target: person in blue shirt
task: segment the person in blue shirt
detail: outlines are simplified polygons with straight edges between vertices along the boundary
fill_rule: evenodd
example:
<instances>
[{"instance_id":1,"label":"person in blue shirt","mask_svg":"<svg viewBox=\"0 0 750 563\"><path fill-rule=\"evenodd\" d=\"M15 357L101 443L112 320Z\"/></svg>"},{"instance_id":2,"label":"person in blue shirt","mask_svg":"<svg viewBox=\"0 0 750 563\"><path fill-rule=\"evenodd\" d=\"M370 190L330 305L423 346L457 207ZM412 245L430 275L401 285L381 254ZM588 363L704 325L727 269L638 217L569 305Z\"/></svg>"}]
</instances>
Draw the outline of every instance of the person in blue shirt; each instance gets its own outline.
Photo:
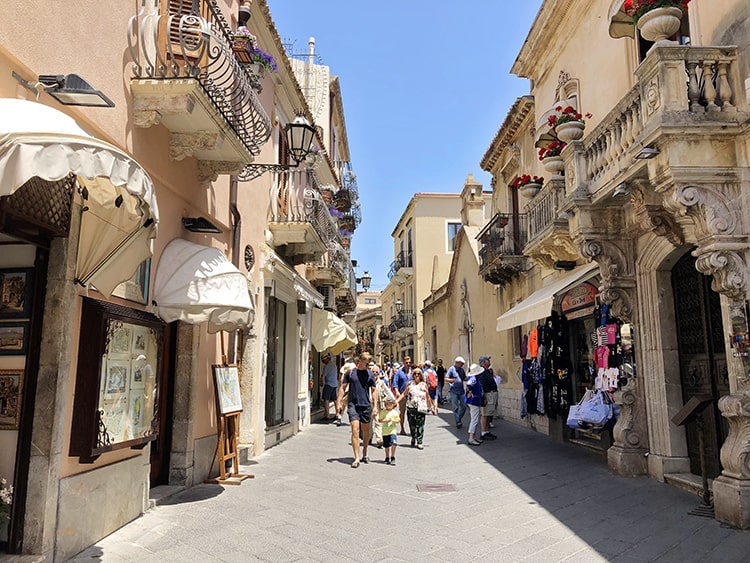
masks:
<instances>
[{"instance_id":1,"label":"person in blue shirt","mask_svg":"<svg viewBox=\"0 0 750 563\"><path fill-rule=\"evenodd\" d=\"M332 361L331 354L327 352L320 357L324 367L321 377L321 381L324 385L322 395L324 402L324 411L325 413L324 420L329 421L335 418L338 425L340 425L340 417L335 413L333 417L330 414L330 408L333 404L335 412L335 405L338 393L337 390L339 383L339 371L336 363Z\"/></svg>"},{"instance_id":2,"label":"person in blue shirt","mask_svg":"<svg viewBox=\"0 0 750 563\"><path fill-rule=\"evenodd\" d=\"M400 414L400 435L406 435L405 427L406 413L406 398L404 393L406 389L407 385L411 378L412 365L410 356L406 356L400 369L394 373L391 384L392 390L398 401Z\"/></svg>"},{"instance_id":3,"label":"person in blue shirt","mask_svg":"<svg viewBox=\"0 0 750 563\"><path fill-rule=\"evenodd\" d=\"M465 361L463 357L457 356L454 361L454 365L449 368L444 379L449 383L449 394L456 424L456 427L460 429L462 426L462 419L465 413L466 407L464 400L464 382L466 375L463 368Z\"/></svg>"},{"instance_id":4,"label":"person in blue shirt","mask_svg":"<svg viewBox=\"0 0 750 563\"><path fill-rule=\"evenodd\" d=\"M483 441L475 435L479 432L480 421L480 409L482 404L483 388L478 376L484 372L484 368L476 364L472 364L466 380L466 386L465 401L469 408L471 418L468 433L468 444L474 446L479 446Z\"/></svg>"}]
</instances>

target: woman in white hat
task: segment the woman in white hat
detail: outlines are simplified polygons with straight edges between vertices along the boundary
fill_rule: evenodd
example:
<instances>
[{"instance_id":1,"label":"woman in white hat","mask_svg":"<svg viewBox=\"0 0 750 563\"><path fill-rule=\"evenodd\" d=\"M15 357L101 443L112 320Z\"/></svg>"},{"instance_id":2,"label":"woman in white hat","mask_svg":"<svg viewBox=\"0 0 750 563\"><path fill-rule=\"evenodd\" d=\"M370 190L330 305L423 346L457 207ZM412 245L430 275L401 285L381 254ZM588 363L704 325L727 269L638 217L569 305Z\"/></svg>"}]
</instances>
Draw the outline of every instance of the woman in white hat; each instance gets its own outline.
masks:
<instances>
[{"instance_id":1,"label":"woman in white hat","mask_svg":"<svg viewBox=\"0 0 750 563\"><path fill-rule=\"evenodd\" d=\"M483 373L484 368L476 364L472 364L469 371L466 382L466 389L465 400L470 412L470 423L468 431L468 444L474 446L478 446L482 444L482 439L475 436L479 428L480 418L480 410L482 402L483 389L477 375Z\"/></svg>"}]
</instances>

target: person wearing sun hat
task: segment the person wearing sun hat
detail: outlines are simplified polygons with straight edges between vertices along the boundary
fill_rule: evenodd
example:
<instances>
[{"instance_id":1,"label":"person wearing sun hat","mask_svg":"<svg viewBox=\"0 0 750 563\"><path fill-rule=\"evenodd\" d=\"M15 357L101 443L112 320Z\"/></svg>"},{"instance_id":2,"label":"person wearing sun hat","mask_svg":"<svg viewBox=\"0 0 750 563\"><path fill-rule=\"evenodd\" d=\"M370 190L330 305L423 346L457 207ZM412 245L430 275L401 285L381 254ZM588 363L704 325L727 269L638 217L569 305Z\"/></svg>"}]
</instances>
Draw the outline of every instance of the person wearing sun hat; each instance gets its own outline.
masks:
<instances>
[{"instance_id":1,"label":"person wearing sun hat","mask_svg":"<svg viewBox=\"0 0 750 563\"><path fill-rule=\"evenodd\" d=\"M465 400L470 412L471 419L468 431L468 445L477 446L482 443L482 439L477 437L477 433L480 427L480 411L483 393L482 386L479 380L479 376L485 369L476 364L472 364L466 379L466 387Z\"/></svg>"},{"instance_id":2,"label":"person wearing sun hat","mask_svg":"<svg viewBox=\"0 0 750 563\"><path fill-rule=\"evenodd\" d=\"M454 365L449 368L444 379L449 383L449 392L451 404L453 408L454 417L456 424L456 428L460 429L462 426L462 419L466 410L466 405L464 399L464 380L467 378L464 370L465 359L461 356L457 356L454 361Z\"/></svg>"}]
</instances>

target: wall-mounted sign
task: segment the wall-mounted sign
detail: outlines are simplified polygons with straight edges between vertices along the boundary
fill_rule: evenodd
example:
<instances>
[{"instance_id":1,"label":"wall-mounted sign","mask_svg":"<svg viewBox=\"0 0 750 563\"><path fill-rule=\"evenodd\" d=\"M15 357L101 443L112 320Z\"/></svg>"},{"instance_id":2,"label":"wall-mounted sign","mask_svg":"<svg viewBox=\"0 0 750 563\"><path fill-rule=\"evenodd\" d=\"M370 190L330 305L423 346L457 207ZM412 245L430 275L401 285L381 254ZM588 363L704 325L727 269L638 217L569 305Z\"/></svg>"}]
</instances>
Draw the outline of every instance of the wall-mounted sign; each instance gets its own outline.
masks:
<instances>
[{"instance_id":1,"label":"wall-mounted sign","mask_svg":"<svg viewBox=\"0 0 750 563\"><path fill-rule=\"evenodd\" d=\"M586 316L592 314L595 304L596 296L599 292L595 286L589 283L582 283L568 291L564 296L561 305L562 312L569 320Z\"/></svg>"}]
</instances>

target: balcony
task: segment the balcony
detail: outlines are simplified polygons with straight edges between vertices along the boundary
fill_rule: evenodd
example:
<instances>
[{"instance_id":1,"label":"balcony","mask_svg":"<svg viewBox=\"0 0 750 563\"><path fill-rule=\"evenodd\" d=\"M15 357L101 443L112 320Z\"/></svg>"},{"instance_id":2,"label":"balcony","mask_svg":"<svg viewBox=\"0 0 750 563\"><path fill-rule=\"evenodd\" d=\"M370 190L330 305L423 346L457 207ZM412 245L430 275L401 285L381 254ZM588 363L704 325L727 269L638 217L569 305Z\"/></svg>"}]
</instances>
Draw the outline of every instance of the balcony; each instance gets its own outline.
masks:
<instances>
[{"instance_id":1,"label":"balcony","mask_svg":"<svg viewBox=\"0 0 750 563\"><path fill-rule=\"evenodd\" d=\"M356 286L356 276L350 260L348 256L345 264L346 272L345 281L335 288L335 295L337 312L340 316L353 311L356 309L356 299L357 295Z\"/></svg>"},{"instance_id":2,"label":"balcony","mask_svg":"<svg viewBox=\"0 0 750 563\"><path fill-rule=\"evenodd\" d=\"M716 154L724 140L732 140L749 117L744 85L741 79L736 47L707 47L671 45L653 47L636 71L637 84L582 141L574 143L563 152L567 163L575 168L566 192L585 191L596 201L607 201L623 181L648 177L648 161L635 159L636 154L644 147L656 147L673 174L687 173L713 161L716 166L722 159ZM673 182L675 178L662 174L660 181L666 183Z\"/></svg>"},{"instance_id":3,"label":"balcony","mask_svg":"<svg viewBox=\"0 0 750 563\"><path fill-rule=\"evenodd\" d=\"M319 261L308 265L306 272L306 279L312 284L317 286L324 285L335 286L344 283L348 283L347 268L347 264L350 263L349 255L340 243L334 241Z\"/></svg>"},{"instance_id":4,"label":"balcony","mask_svg":"<svg viewBox=\"0 0 750 563\"><path fill-rule=\"evenodd\" d=\"M378 340L382 342L389 342L391 339L391 334L388 326L382 326L379 331L378 334Z\"/></svg>"},{"instance_id":5,"label":"balcony","mask_svg":"<svg viewBox=\"0 0 750 563\"><path fill-rule=\"evenodd\" d=\"M498 212L482 230L476 238L480 243L479 255L480 261L479 274L488 282L498 285L502 285L508 282L521 272L527 269L527 258L522 254L527 238L527 223L525 215L502 214Z\"/></svg>"},{"instance_id":6,"label":"balcony","mask_svg":"<svg viewBox=\"0 0 750 563\"><path fill-rule=\"evenodd\" d=\"M174 161L190 157L198 158L201 180L213 180L217 174L236 173L256 156L271 134L271 123L253 88L257 83L255 75L234 57L232 45L232 31L215 0L141 0L138 14L130 19L128 32L129 52L133 64L131 82L134 122L137 127L147 128L160 123L171 132L169 155Z\"/></svg>"},{"instance_id":7,"label":"balcony","mask_svg":"<svg viewBox=\"0 0 750 563\"><path fill-rule=\"evenodd\" d=\"M525 207L528 224L528 241L522 253L545 267L552 268L555 261L575 261L579 256L576 245L572 242L569 231L568 219L560 216L565 196L565 180L560 177L552 177L542 189Z\"/></svg>"},{"instance_id":8,"label":"balcony","mask_svg":"<svg viewBox=\"0 0 750 563\"><path fill-rule=\"evenodd\" d=\"M401 251L391 265L388 275L389 279L400 285L404 284L413 274L413 265L412 252Z\"/></svg>"},{"instance_id":9,"label":"balcony","mask_svg":"<svg viewBox=\"0 0 750 563\"><path fill-rule=\"evenodd\" d=\"M400 311L396 316L393 317L389 327L391 335L394 339L400 339L412 334L415 333L415 315L413 311L409 310Z\"/></svg>"},{"instance_id":10,"label":"balcony","mask_svg":"<svg viewBox=\"0 0 750 563\"><path fill-rule=\"evenodd\" d=\"M311 263L318 262L329 250L337 236L337 228L323 200L314 174L308 171L294 170L282 172L274 172L268 227L273 236L273 244L277 252L292 264Z\"/></svg>"}]
</instances>

